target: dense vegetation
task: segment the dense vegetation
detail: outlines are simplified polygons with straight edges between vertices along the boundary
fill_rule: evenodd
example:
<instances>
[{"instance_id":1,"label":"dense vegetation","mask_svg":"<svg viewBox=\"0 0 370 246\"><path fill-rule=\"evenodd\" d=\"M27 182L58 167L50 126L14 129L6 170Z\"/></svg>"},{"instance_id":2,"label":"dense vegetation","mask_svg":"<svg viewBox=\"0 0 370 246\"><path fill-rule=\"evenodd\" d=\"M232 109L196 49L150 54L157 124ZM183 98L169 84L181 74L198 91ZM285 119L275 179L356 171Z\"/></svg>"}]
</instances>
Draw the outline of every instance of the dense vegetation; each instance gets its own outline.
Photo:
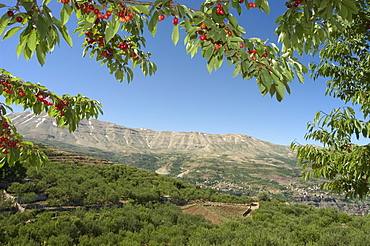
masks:
<instances>
[{"instance_id":1,"label":"dense vegetation","mask_svg":"<svg viewBox=\"0 0 370 246\"><path fill-rule=\"evenodd\" d=\"M29 203L35 200L36 194L45 194L47 198L46 202L50 205L54 206L69 205L79 205L77 206L92 205L119 204L123 200L132 200L139 203L152 202L158 202L162 201L165 195L170 195L172 200L186 200L205 199L214 201L225 200L232 202L248 202L250 198L221 195L210 189L202 189L198 186L188 184L188 183L132 167L121 165L99 166L93 166L77 164L70 164L54 163L39 169L32 167L27 170L27 176L28 182L14 182L7 188L8 192L13 193L20 198L20 203Z\"/></svg>"},{"instance_id":2,"label":"dense vegetation","mask_svg":"<svg viewBox=\"0 0 370 246\"><path fill-rule=\"evenodd\" d=\"M195 154L181 153L125 153L114 151L110 152L95 148L72 145L66 143L35 139L26 139L33 142L43 141L41 142L53 148L65 151L90 156L96 158L110 161L136 167L154 172L158 169L168 164L170 173L167 175L192 184L200 184L204 187L216 189L219 193L241 196L256 196L260 191L268 190L283 191L278 194L273 194L274 197L286 200L292 200L292 192L286 190L286 184L282 184L269 178L275 176L287 177L290 179L300 183L303 187L307 187L317 185L318 181L314 179L307 181L301 180L301 168L296 165L296 160L274 156L275 160L285 162L285 166L277 162L271 161L271 156L259 156L258 161L274 164L267 169L266 166L251 160L241 161L236 161L226 154L217 158L200 156ZM189 168L189 171L185 176L179 177L186 167L193 164L198 166L195 168Z\"/></svg>"},{"instance_id":3,"label":"dense vegetation","mask_svg":"<svg viewBox=\"0 0 370 246\"><path fill-rule=\"evenodd\" d=\"M370 245L370 216L355 217L330 209L316 209L306 206L289 204L280 200L262 201L269 200L266 193L259 193L260 208L252 212L252 217L244 218L240 215L227 218L221 226L213 224L200 215L195 215L182 213L181 208L173 202L184 203L195 199L225 202L251 202L250 198L218 194L210 189L205 189L174 179L132 167L121 165L100 165L94 166L69 163L52 163L41 168L28 167L26 173L24 167L19 166L17 170L10 168L16 178L7 189L9 193L21 197L20 202L28 209L24 213L14 213L4 208L10 204L2 201L0 207L3 211L0 215L0 241L5 245L151 245L285 245ZM36 194L45 194L43 201L35 201ZM162 200L165 195L170 195L172 202ZM9 168L5 167L1 171L8 172ZM26 177L23 182L19 179Z\"/></svg>"},{"instance_id":4,"label":"dense vegetation","mask_svg":"<svg viewBox=\"0 0 370 246\"><path fill-rule=\"evenodd\" d=\"M199 215L183 214L180 208L172 204L148 203L143 205L129 203L120 208L118 207L85 210L79 209L67 212L29 212L13 214L7 213L0 214L0 240L5 245L130 245L177 245L254 245L258 246L269 245L361 245L370 245L370 217L353 217L330 210L318 209L297 205L288 205L277 200L262 203L261 208L253 212L253 218L232 221L219 225L212 224Z\"/></svg>"}]
</instances>

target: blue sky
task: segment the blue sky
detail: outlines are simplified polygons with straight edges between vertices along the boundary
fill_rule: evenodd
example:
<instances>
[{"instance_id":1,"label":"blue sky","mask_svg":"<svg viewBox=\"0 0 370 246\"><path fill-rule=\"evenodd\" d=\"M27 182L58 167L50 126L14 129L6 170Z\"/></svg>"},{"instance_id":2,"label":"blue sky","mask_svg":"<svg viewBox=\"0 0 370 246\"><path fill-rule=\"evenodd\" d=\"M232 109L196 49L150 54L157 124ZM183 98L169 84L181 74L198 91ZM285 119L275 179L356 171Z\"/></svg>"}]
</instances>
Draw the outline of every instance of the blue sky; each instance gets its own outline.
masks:
<instances>
[{"instance_id":1,"label":"blue sky","mask_svg":"<svg viewBox=\"0 0 370 246\"><path fill-rule=\"evenodd\" d=\"M302 144L306 143L303 137L306 131L306 124L313 119L316 111L320 110L328 112L334 107L343 106L340 101L325 96L325 80L312 81L307 75L305 84L301 84L297 81L291 83L292 94L286 96L282 103L268 96L262 97L254 80L243 80L240 76L232 78L233 69L228 67L225 61L223 68L209 74L206 68L206 60L199 55L192 58L186 53L181 38L176 48L171 41L172 22L170 17L159 24L156 37L147 36L147 50L152 53L152 60L158 67L157 73L151 77L143 77L140 72L136 72L134 81L129 84L125 81L121 84L110 74L105 66L101 66L93 59L81 57L81 49L82 37L73 36L74 42L73 49L64 43L49 56L43 68L38 64L36 59L25 61L23 57L17 58L15 52L17 37L0 42L0 66L25 80L43 84L56 93L74 95L79 93L102 102L104 114L98 119L129 127L150 129L158 131L196 131L215 134L234 133L249 135L262 140L278 144L288 145L295 139ZM260 37L276 43L274 20L285 11L284 1L270 1L272 14L266 15L255 9L245 11L238 23L248 31L246 37ZM314 58L306 57L302 60L306 63ZM51 5L58 8L59 4L55 3ZM7 10L0 8L0 14ZM73 28L73 23L67 24Z\"/></svg>"}]
</instances>

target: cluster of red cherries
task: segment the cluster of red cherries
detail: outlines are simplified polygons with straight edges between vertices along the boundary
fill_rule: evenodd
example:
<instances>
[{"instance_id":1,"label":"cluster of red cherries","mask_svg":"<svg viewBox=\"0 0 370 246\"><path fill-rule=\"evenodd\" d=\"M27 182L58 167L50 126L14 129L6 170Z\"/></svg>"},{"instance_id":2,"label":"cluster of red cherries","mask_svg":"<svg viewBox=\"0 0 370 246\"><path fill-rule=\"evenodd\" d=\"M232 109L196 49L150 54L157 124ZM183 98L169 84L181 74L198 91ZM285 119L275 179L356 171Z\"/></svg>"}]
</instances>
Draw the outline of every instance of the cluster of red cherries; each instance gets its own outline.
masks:
<instances>
[{"instance_id":1,"label":"cluster of red cherries","mask_svg":"<svg viewBox=\"0 0 370 246\"><path fill-rule=\"evenodd\" d=\"M302 0L295 0L294 3L289 4L288 3L287 8L297 7L301 4Z\"/></svg>"},{"instance_id":2,"label":"cluster of red cherries","mask_svg":"<svg viewBox=\"0 0 370 246\"><path fill-rule=\"evenodd\" d=\"M10 10L7 12L7 14L9 17L13 17L14 16L14 12ZM16 19L17 22L21 23L23 20L24 19L20 16L17 16Z\"/></svg>"},{"instance_id":3,"label":"cluster of red cherries","mask_svg":"<svg viewBox=\"0 0 370 246\"><path fill-rule=\"evenodd\" d=\"M123 40L122 42L117 43L117 48L119 48L121 50L125 50L127 55L129 53L129 49L133 46L132 45L131 43L127 43L127 40ZM131 56L134 60L138 60L139 58L139 57L136 53L132 52L131 54L130 52L130 58Z\"/></svg>"},{"instance_id":4,"label":"cluster of red cherries","mask_svg":"<svg viewBox=\"0 0 370 246\"><path fill-rule=\"evenodd\" d=\"M53 102L48 101L47 98L49 98L49 94L47 93L45 93L41 91L37 92L35 96L36 96L36 100L43 103L44 104L48 106L54 105L53 104Z\"/></svg>"},{"instance_id":5,"label":"cluster of red cherries","mask_svg":"<svg viewBox=\"0 0 370 246\"><path fill-rule=\"evenodd\" d=\"M69 103L70 102L66 101L60 100L55 106L56 110L60 111L60 115L63 116L65 115L65 108L68 107Z\"/></svg>"},{"instance_id":6,"label":"cluster of red cherries","mask_svg":"<svg viewBox=\"0 0 370 246\"><path fill-rule=\"evenodd\" d=\"M10 89L12 88L11 84L10 84L5 80L0 80L0 84L4 87L3 90L5 92L9 94L11 94L14 92Z\"/></svg>"},{"instance_id":7,"label":"cluster of red cherries","mask_svg":"<svg viewBox=\"0 0 370 246\"><path fill-rule=\"evenodd\" d=\"M219 15L225 15L225 12L223 7L221 3L217 3L216 14Z\"/></svg>"},{"instance_id":8,"label":"cluster of red cherries","mask_svg":"<svg viewBox=\"0 0 370 246\"><path fill-rule=\"evenodd\" d=\"M3 120L0 120L0 123L2 127L2 133L0 137L0 147L2 150L0 151L4 154L8 154L9 152L9 148L22 148L22 145L20 145L19 140L15 139L11 137L12 132L9 124L5 119L1 119Z\"/></svg>"}]
</instances>

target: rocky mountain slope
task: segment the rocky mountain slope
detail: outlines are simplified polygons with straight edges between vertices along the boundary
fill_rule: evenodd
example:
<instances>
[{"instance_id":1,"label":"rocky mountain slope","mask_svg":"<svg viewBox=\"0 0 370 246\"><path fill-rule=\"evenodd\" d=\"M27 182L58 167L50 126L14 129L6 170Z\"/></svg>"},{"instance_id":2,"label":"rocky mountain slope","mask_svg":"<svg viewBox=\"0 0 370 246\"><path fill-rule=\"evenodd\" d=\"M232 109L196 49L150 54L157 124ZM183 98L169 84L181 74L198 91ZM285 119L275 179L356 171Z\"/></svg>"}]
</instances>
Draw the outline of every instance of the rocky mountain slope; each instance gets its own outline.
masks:
<instances>
[{"instance_id":1,"label":"rocky mountain slope","mask_svg":"<svg viewBox=\"0 0 370 246\"><path fill-rule=\"evenodd\" d=\"M9 114L7 116L12 119L19 131L27 138L37 138L41 140L60 141L75 145L80 145L86 147L98 147L101 149L110 151L114 150L126 152L151 153L188 152L202 154L231 154L235 158L253 158L261 156L269 156L294 157L288 147L277 145L259 140L252 137L240 134L210 134L198 132L184 132L156 131L140 128L130 128L114 124L93 119L87 120L83 120L76 131L70 134L67 129L61 129L56 126L53 120L44 113L38 116L36 116L30 112L21 112L23 113Z\"/></svg>"},{"instance_id":2,"label":"rocky mountain slope","mask_svg":"<svg viewBox=\"0 0 370 246\"><path fill-rule=\"evenodd\" d=\"M280 172L295 169L290 175L298 176L297 170L300 170L295 165L295 158L288 146L283 146L259 140L250 136L239 134L210 134L198 132L184 132L156 131L140 128L130 128L93 119L82 121L75 132L69 133L67 129L61 129L56 126L55 122L44 113L38 116L30 112L24 112L6 115L11 119L25 139L50 145L57 148L87 154L125 164L133 165L163 174L173 176L193 178L200 176L209 180L214 175L219 176L222 172L216 171L227 168L244 170L248 167L254 169L247 172L256 178L261 174L259 170L264 169L263 175L273 180L287 181L287 177ZM238 170L237 174L244 173ZM223 178L228 175L222 174Z\"/></svg>"}]
</instances>

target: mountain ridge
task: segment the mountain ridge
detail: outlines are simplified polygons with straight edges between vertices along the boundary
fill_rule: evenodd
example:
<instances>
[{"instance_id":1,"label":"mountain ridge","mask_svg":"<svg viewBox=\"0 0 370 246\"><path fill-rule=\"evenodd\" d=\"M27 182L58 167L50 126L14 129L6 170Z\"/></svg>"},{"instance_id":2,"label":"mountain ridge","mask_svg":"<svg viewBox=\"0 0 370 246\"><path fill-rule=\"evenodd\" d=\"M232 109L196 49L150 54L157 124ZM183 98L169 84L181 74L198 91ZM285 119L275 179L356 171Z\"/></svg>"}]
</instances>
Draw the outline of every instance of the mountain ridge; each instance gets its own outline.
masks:
<instances>
[{"instance_id":1,"label":"mountain ridge","mask_svg":"<svg viewBox=\"0 0 370 246\"><path fill-rule=\"evenodd\" d=\"M96 120L97 119L84 120L80 122L79 126L75 132L69 133L67 129L61 129L57 127L53 119L49 118L46 113L36 116L31 112L23 112L21 113L12 113L7 115L13 122L16 126L19 132L27 138L36 135L41 139L56 140L62 140L68 143L94 147L99 144L102 149L110 150L124 147L126 152L167 152L176 151L204 153L220 153L251 157L258 155L269 155L269 152L274 152L273 155L286 156L286 155L293 156L288 146L279 145L257 139L248 135L228 133L229 134L213 134L193 131L189 132L157 131L143 128L133 128L121 126L113 123Z\"/></svg>"}]
</instances>

